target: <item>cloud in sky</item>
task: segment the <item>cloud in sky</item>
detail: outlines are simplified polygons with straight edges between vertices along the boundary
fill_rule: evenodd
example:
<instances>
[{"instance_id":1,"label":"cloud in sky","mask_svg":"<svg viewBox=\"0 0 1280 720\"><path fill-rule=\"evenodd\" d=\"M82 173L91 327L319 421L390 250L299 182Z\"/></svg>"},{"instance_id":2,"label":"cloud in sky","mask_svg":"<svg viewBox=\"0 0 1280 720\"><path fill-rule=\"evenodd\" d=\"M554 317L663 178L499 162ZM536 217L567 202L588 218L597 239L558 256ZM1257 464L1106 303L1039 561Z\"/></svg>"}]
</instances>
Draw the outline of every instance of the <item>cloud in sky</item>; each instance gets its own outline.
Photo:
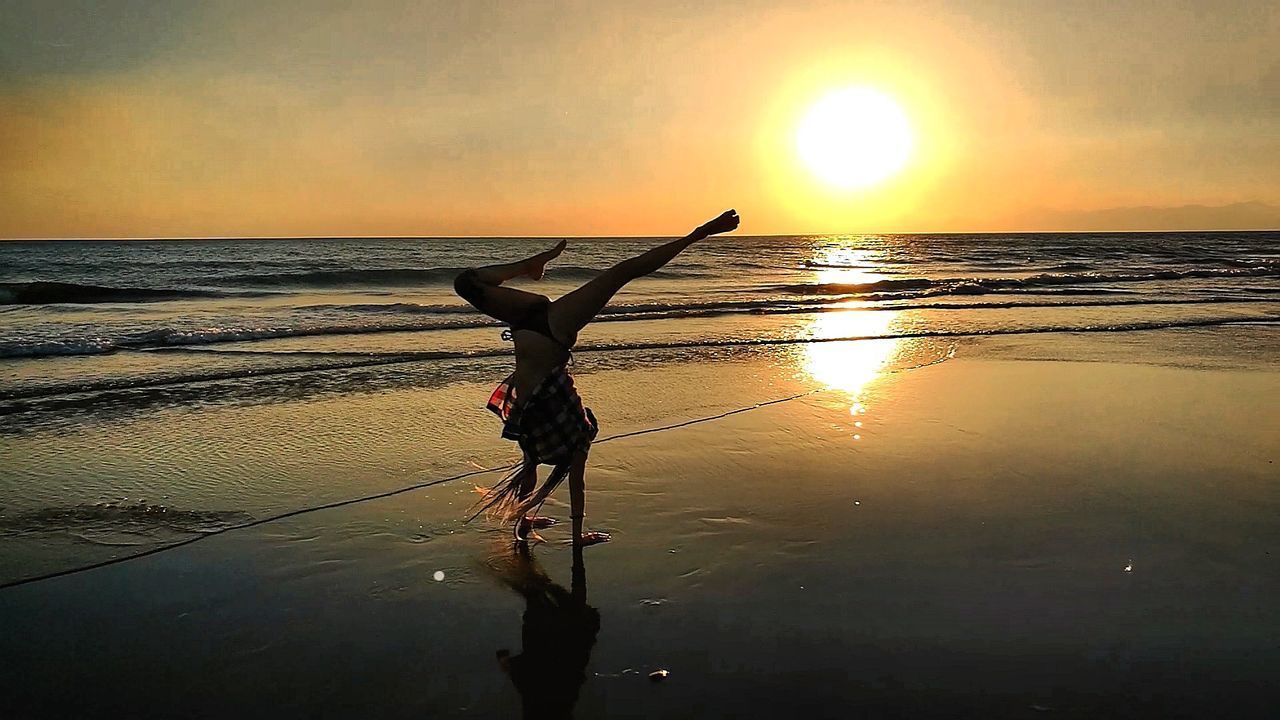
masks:
<instances>
[{"instance_id":1,"label":"cloud in sky","mask_svg":"<svg viewBox=\"0 0 1280 720\"><path fill-rule=\"evenodd\" d=\"M1104 207L1280 202L1280 61L1280 13L1271 2L1185 3L811 3L207 2L18 2L0 12L0 236L164 236L340 234L671 234L728 205L740 208L749 232L1057 229ZM795 120L819 92L851 83L875 84L900 99L920 133L916 161L900 178L853 196L822 187L795 167L790 134Z\"/></svg>"}]
</instances>

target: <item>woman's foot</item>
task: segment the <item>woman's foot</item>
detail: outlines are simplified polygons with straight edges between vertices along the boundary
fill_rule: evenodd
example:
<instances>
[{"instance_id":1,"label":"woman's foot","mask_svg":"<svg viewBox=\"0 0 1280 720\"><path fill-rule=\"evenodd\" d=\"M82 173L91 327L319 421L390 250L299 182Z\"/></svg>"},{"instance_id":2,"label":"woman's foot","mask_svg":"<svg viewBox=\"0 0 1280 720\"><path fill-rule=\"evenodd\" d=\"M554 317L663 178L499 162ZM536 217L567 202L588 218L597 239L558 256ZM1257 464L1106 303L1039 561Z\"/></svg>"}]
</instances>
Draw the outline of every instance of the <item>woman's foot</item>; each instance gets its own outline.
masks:
<instances>
[{"instance_id":1,"label":"woman's foot","mask_svg":"<svg viewBox=\"0 0 1280 720\"><path fill-rule=\"evenodd\" d=\"M699 227L697 232L704 237L729 232L736 229L739 225L740 221L736 210L730 209L712 220Z\"/></svg>"},{"instance_id":2,"label":"woman's foot","mask_svg":"<svg viewBox=\"0 0 1280 720\"><path fill-rule=\"evenodd\" d=\"M553 260L563 252L567 245L567 240L562 240L553 248L543 253L536 255L528 261L529 267L527 274L532 280L541 280L544 275L546 264Z\"/></svg>"}]
</instances>

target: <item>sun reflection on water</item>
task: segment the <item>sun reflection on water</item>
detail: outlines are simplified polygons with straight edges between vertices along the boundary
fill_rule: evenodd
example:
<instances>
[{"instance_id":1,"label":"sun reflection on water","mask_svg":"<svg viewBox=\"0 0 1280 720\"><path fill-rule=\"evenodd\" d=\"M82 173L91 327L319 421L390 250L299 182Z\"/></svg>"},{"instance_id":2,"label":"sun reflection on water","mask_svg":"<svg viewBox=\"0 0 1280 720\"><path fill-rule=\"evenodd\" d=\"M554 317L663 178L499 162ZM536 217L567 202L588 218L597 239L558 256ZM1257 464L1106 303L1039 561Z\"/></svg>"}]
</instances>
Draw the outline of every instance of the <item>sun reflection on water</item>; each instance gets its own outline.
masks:
<instances>
[{"instance_id":1,"label":"sun reflection on water","mask_svg":"<svg viewBox=\"0 0 1280 720\"><path fill-rule=\"evenodd\" d=\"M864 426L867 409L863 395L866 388L884 372L885 368L900 349L901 340L893 338L813 343L805 346L804 372L821 385L846 395L852 422L851 439L861 441L867 430ZM813 257L809 263L818 283L862 284L876 282L888 278L881 270L879 254L869 249L842 244L814 247ZM843 337L879 337L891 334L898 311L851 309L815 314L808 330L808 336L815 339Z\"/></svg>"},{"instance_id":2,"label":"sun reflection on water","mask_svg":"<svg viewBox=\"0 0 1280 720\"><path fill-rule=\"evenodd\" d=\"M897 348L899 339L881 339L843 342L811 343L806 346L805 370L813 379L834 390L839 390L849 395L856 411L860 406L858 399L863 389L878 376ZM889 334L896 312L851 310L821 313L815 316L810 331L810 337L819 338L879 336Z\"/></svg>"},{"instance_id":3,"label":"sun reflection on water","mask_svg":"<svg viewBox=\"0 0 1280 720\"><path fill-rule=\"evenodd\" d=\"M816 275L816 282L822 284L863 284L872 283L887 279L877 263L878 254L866 249L837 244L820 246L813 249L814 256L809 262L809 266Z\"/></svg>"}]
</instances>

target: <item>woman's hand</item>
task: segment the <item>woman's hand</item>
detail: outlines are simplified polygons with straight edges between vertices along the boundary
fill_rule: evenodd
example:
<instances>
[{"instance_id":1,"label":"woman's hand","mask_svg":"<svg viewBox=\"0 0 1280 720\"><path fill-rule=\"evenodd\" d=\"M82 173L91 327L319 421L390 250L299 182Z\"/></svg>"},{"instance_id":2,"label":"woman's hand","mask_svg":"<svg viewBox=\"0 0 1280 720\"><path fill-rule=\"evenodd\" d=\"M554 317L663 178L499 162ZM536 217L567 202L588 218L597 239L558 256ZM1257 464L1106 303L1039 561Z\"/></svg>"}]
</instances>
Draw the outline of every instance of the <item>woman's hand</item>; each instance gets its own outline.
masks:
<instances>
[{"instance_id":1,"label":"woman's hand","mask_svg":"<svg viewBox=\"0 0 1280 720\"><path fill-rule=\"evenodd\" d=\"M734 230L739 226L740 220L736 210L730 209L714 219L704 224L697 229L695 233L704 237L729 232Z\"/></svg>"},{"instance_id":2,"label":"woman's hand","mask_svg":"<svg viewBox=\"0 0 1280 720\"><path fill-rule=\"evenodd\" d=\"M611 536L607 533L595 531L589 531L581 534L575 534L574 545L580 547L603 543L611 540Z\"/></svg>"}]
</instances>

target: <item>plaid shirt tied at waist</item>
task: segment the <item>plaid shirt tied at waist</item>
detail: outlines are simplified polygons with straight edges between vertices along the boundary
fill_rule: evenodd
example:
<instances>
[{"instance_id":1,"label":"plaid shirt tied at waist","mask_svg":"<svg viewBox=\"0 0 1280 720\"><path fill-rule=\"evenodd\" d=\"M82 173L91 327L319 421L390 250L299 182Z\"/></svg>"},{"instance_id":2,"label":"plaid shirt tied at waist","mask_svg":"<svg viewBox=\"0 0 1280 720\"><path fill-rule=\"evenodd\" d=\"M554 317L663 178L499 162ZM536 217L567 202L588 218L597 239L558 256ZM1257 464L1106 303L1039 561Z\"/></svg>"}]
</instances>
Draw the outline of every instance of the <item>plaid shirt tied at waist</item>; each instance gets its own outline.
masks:
<instances>
[{"instance_id":1,"label":"plaid shirt tied at waist","mask_svg":"<svg viewBox=\"0 0 1280 720\"><path fill-rule=\"evenodd\" d=\"M598 422L590 409L584 406L566 366L560 366L537 384L527 399L517 400L514 385L514 373L499 384L492 394L486 406L503 421L502 437L516 441L524 452L537 463L555 465L569 462L577 451L587 452L598 431Z\"/></svg>"}]
</instances>

